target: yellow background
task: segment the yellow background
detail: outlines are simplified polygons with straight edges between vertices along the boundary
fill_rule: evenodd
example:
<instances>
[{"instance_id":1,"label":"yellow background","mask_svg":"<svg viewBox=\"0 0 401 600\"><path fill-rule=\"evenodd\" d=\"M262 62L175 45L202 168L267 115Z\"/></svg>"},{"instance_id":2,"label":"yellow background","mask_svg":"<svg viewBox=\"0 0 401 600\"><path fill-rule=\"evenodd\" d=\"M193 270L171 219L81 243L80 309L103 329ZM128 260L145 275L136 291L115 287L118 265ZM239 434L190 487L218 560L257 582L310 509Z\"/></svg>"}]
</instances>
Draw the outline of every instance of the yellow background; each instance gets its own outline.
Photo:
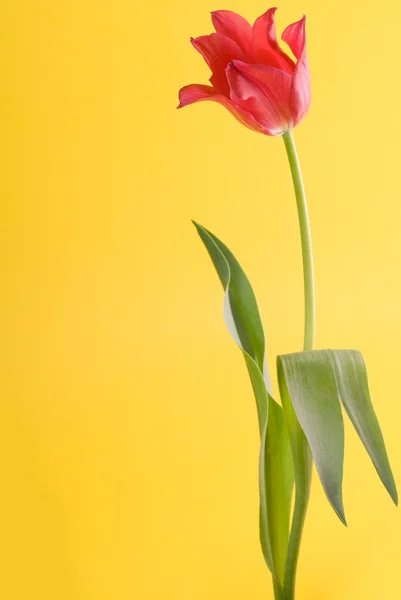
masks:
<instances>
[{"instance_id":1,"label":"yellow background","mask_svg":"<svg viewBox=\"0 0 401 600\"><path fill-rule=\"evenodd\" d=\"M6 0L2 12L2 210L1 379L3 388L0 419L1 526L0 595L5 600L206 600L271 599L270 580L259 549L257 475L258 438L255 406L242 358L223 326L221 285L189 219L195 218L223 239L237 255L255 287L265 325L271 366L277 353L299 350L302 338L302 277L295 205L282 141L245 130L219 106L208 102L176 112L178 87L207 80L208 70L187 39L211 31L209 10L230 7L252 20L268 8L261 0L233 0L224 6L205 0L136 1L132 0ZM395 0L352 2L283 0L277 17L279 30L305 13L308 17L308 46L313 86L313 102L309 117L295 132L310 204L317 278L317 347L357 347L368 363L372 393L396 476L401 486L400 384L401 322L401 153L400 6ZM373 600L399 597L401 513L393 507L353 431L346 429L345 499L349 528L345 530L330 508L315 477L299 572L298 600Z\"/></svg>"}]
</instances>

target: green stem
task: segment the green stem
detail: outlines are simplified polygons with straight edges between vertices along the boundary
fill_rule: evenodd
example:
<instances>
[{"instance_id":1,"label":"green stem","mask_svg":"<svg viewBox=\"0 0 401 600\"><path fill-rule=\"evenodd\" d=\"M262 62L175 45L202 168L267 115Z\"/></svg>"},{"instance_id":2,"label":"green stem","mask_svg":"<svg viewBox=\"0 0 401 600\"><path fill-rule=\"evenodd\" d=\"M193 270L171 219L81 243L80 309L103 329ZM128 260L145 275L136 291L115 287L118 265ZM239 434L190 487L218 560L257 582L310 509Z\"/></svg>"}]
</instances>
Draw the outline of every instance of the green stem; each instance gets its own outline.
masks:
<instances>
[{"instance_id":1,"label":"green stem","mask_svg":"<svg viewBox=\"0 0 401 600\"><path fill-rule=\"evenodd\" d=\"M280 584L276 581L274 577L273 578L274 598L274 600L285 600L285 596L284 595L283 590Z\"/></svg>"},{"instance_id":2,"label":"green stem","mask_svg":"<svg viewBox=\"0 0 401 600\"><path fill-rule=\"evenodd\" d=\"M304 350L312 350L314 345L315 315L313 260L310 228L307 205L301 170L292 132L288 131L283 136L292 176L296 198L301 238L303 264L305 316L304 333ZM294 464L296 493L294 511L287 554L284 583L285 600L295 600L295 586L297 566L303 529L310 495L311 471L311 461L310 450L299 424L296 425L299 429L296 442L298 459L296 464Z\"/></svg>"},{"instance_id":3,"label":"green stem","mask_svg":"<svg viewBox=\"0 0 401 600\"><path fill-rule=\"evenodd\" d=\"M284 587L285 600L294 600L295 596L295 587L297 567L304 524L309 500L311 480L312 468L310 449L301 429L297 423L298 432L296 441L297 449L297 464L294 464L296 493L294 511L292 522L285 568Z\"/></svg>"},{"instance_id":4,"label":"green stem","mask_svg":"<svg viewBox=\"0 0 401 600\"><path fill-rule=\"evenodd\" d=\"M287 153L293 181L297 204L299 222L301 238L303 266L304 286L305 312L304 343L304 350L312 350L314 345L315 315L314 284L313 261L310 226L306 199L301 170L292 132L289 131L283 134L283 138Z\"/></svg>"}]
</instances>

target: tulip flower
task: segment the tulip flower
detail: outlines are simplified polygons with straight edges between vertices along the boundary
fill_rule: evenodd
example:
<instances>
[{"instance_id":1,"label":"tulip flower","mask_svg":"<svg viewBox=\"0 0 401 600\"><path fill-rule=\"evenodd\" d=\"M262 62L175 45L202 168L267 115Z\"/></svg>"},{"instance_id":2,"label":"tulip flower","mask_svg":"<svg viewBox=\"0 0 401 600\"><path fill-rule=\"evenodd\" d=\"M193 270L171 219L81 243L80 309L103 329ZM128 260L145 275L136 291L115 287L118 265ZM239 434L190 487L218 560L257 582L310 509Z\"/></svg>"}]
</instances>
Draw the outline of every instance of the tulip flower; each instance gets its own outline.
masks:
<instances>
[{"instance_id":1,"label":"tulip flower","mask_svg":"<svg viewBox=\"0 0 401 600\"><path fill-rule=\"evenodd\" d=\"M307 114L310 103L310 80L306 49L305 17L287 27L282 35L283 41L288 44L295 58L296 62L281 49L276 38L274 17L276 8L270 8L267 12L258 18L252 27L242 16L230 11L220 10L212 13L212 20L216 33L191 39L192 45L202 55L212 72L210 80L212 85L191 84L182 88L179 93L180 104L178 108L204 100L210 100L220 103L226 108L243 124L253 130L272 136L281 135L297 126Z\"/></svg>"},{"instance_id":2,"label":"tulip flower","mask_svg":"<svg viewBox=\"0 0 401 600\"><path fill-rule=\"evenodd\" d=\"M272 136L282 136L286 150L293 182L299 222L304 284L304 332L303 351L277 356L277 378L281 403L274 401L266 357L265 335L255 296L249 281L234 255L220 239L196 222L198 233L209 254L224 290L224 315L229 332L244 356L256 400L260 437L259 478L260 508L260 542L265 562L271 573L275 600L295 600L296 574L304 524L310 496L312 468L314 464L329 502L342 522L346 524L342 495L344 448L344 428L342 410L348 415L393 502L397 505L398 495L380 427L370 397L366 366L360 352L353 350L314 350L315 318L314 274L311 235L305 189L292 130L307 114L310 103L310 79L306 51L305 17L287 27L281 37L291 50L296 62L282 50L276 39L274 17L276 8L271 8L251 26L244 18L230 11L218 11L211 14L216 33L191 39L193 45L202 55L212 71L211 86L194 84L182 88L179 93L181 107L204 100L212 100L223 105L243 124L255 131Z\"/></svg>"}]
</instances>

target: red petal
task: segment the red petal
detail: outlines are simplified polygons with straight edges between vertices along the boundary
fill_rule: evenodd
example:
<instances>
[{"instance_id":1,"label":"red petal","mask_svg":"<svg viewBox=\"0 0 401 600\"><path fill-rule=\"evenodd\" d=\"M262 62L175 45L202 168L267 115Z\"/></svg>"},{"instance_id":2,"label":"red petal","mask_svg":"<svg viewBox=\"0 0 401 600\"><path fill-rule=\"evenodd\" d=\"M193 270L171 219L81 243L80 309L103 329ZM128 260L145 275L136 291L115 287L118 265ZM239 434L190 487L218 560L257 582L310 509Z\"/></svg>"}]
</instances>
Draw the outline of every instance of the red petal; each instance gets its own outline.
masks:
<instances>
[{"instance_id":1,"label":"red petal","mask_svg":"<svg viewBox=\"0 0 401 600\"><path fill-rule=\"evenodd\" d=\"M243 60L245 58L243 52L235 42L229 38L218 33L212 33L212 34L191 39L193 46L201 53L212 72L211 82L218 92L223 94L229 97L229 88L225 73L225 69L230 60L237 59Z\"/></svg>"},{"instance_id":2,"label":"red petal","mask_svg":"<svg viewBox=\"0 0 401 600\"><path fill-rule=\"evenodd\" d=\"M294 123L294 127L301 122L306 115L309 109L311 101L310 80L309 70L306 55L304 58L300 58L297 63L291 90L290 101L291 112L293 116Z\"/></svg>"},{"instance_id":3,"label":"red petal","mask_svg":"<svg viewBox=\"0 0 401 600\"><path fill-rule=\"evenodd\" d=\"M177 108L181 108L190 104L203 100L214 100L215 98L211 97L216 95L216 92L213 87L205 85L197 84L192 84L184 87L180 89L179 94L179 100L180 102Z\"/></svg>"},{"instance_id":4,"label":"red petal","mask_svg":"<svg viewBox=\"0 0 401 600\"><path fill-rule=\"evenodd\" d=\"M295 126L305 117L309 109L311 100L310 85L310 76L308 62L306 52L306 17L304 16L301 20L287 27L282 36L282 38L290 47L294 55L298 60L294 72L290 98L290 104Z\"/></svg>"},{"instance_id":5,"label":"red petal","mask_svg":"<svg viewBox=\"0 0 401 600\"><path fill-rule=\"evenodd\" d=\"M290 74L294 71L294 62L285 53L280 47L277 41L275 28L274 15L277 8L271 8L263 15L256 20L253 26L253 46L257 62L281 69Z\"/></svg>"},{"instance_id":6,"label":"red petal","mask_svg":"<svg viewBox=\"0 0 401 600\"><path fill-rule=\"evenodd\" d=\"M196 84L192 84L182 88L179 92L179 97L180 103L178 108L181 108L190 104L206 100L211 100L219 103L229 110L238 121L249 128L258 132L264 132L262 126L254 119L252 115L243 110L237 106L229 99L225 96L217 93L215 89L210 86Z\"/></svg>"},{"instance_id":7,"label":"red petal","mask_svg":"<svg viewBox=\"0 0 401 600\"><path fill-rule=\"evenodd\" d=\"M294 55L297 59L301 56L302 52L305 48L306 42L306 18L305 16L300 20L290 25L285 29L282 35L283 41L287 43Z\"/></svg>"},{"instance_id":8,"label":"red petal","mask_svg":"<svg viewBox=\"0 0 401 600\"><path fill-rule=\"evenodd\" d=\"M280 135L285 131L292 127L292 122L289 102L292 81L290 75L279 69L265 65L251 65L238 61L233 61L227 68L227 76L231 91L231 99L242 109L250 113L264 128L264 132L270 135Z\"/></svg>"},{"instance_id":9,"label":"red petal","mask_svg":"<svg viewBox=\"0 0 401 600\"><path fill-rule=\"evenodd\" d=\"M221 34L233 40L244 52L248 56L252 55L252 41L253 37L252 26L241 16L234 12L226 10L219 10L211 13L213 24L217 33Z\"/></svg>"}]
</instances>

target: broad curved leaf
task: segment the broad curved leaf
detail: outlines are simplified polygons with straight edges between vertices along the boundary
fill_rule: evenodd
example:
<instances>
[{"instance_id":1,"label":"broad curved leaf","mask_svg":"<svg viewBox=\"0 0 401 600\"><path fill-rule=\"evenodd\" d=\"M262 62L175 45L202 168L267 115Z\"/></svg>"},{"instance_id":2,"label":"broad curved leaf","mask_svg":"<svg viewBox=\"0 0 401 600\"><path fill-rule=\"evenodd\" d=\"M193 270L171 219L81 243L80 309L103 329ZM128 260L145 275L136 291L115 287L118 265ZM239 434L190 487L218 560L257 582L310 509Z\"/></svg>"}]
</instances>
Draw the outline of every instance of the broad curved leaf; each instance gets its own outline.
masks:
<instances>
[{"instance_id":1,"label":"broad curved leaf","mask_svg":"<svg viewBox=\"0 0 401 600\"><path fill-rule=\"evenodd\" d=\"M260 458L260 478L261 514L260 523L262 527L261 543L263 548L263 541L271 532L274 563L280 582L283 582L288 545L289 529L289 521L294 480L294 475L290 443L282 407L269 396L269 403L267 427L262 436Z\"/></svg>"},{"instance_id":2,"label":"broad curved leaf","mask_svg":"<svg viewBox=\"0 0 401 600\"><path fill-rule=\"evenodd\" d=\"M280 394L287 428L289 435L292 453L294 470L296 493L296 503L306 506L310 493L313 462L310 446L303 430L298 420L288 389L281 358L277 357L277 371Z\"/></svg>"},{"instance_id":3,"label":"broad curved leaf","mask_svg":"<svg viewBox=\"0 0 401 600\"><path fill-rule=\"evenodd\" d=\"M284 420L282 408L272 398L271 386L265 355L265 337L255 296L249 281L241 267L229 249L213 234L198 224L194 223L201 238L211 258L224 289L224 317L231 336L243 352L257 404L261 445L259 465L260 493L260 538L265 561L277 582L283 581L288 538L293 480L293 470L288 435Z\"/></svg>"},{"instance_id":4,"label":"broad curved leaf","mask_svg":"<svg viewBox=\"0 0 401 600\"><path fill-rule=\"evenodd\" d=\"M287 419L291 442L293 442L294 433L291 429L291 403L310 446L315 464L327 496L341 520L345 523L345 519L342 501L342 482L344 451L344 432L341 408L341 402L369 455L383 483L395 504L399 503L396 486L389 462L382 433L371 401L365 363L360 352L353 350L330 350L308 351L278 356L278 376L283 405ZM294 455L295 472L300 467Z\"/></svg>"},{"instance_id":5,"label":"broad curved leaf","mask_svg":"<svg viewBox=\"0 0 401 600\"><path fill-rule=\"evenodd\" d=\"M342 487L344 452L344 427L336 380L327 351L305 351L297 353L278 356L278 374L281 381L281 389L284 388L283 379L298 420L308 441L317 470L328 500L343 523L346 524L342 496Z\"/></svg>"},{"instance_id":6,"label":"broad curved leaf","mask_svg":"<svg viewBox=\"0 0 401 600\"><path fill-rule=\"evenodd\" d=\"M333 365L341 400L350 419L373 463L380 478L395 504L398 505L398 494L388 458L384 441L380 426L374 410L370 395L366 367L362 354L355 350L329 350Z\"/></svg>"}]
</instances>

